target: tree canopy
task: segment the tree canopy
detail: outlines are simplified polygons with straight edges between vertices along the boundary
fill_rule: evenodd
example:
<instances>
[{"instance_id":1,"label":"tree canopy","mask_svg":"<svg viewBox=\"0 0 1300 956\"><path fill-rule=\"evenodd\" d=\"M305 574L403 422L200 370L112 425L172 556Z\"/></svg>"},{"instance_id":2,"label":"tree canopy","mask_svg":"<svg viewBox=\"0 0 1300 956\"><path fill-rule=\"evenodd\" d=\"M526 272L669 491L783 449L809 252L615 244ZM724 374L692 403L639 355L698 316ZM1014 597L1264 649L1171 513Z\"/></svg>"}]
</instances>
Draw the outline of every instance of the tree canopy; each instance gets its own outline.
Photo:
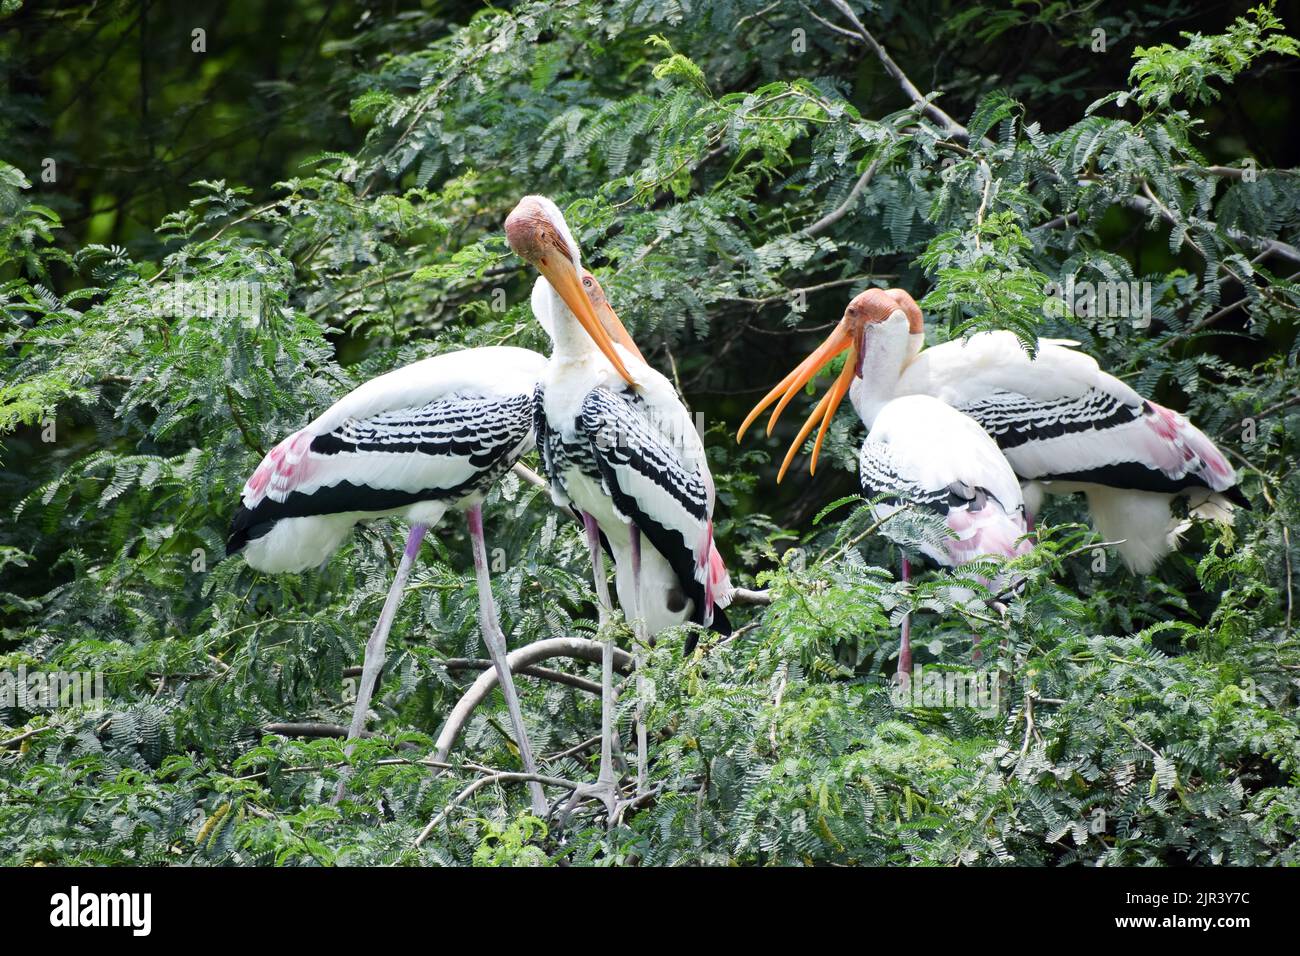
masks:
<instances>
[{"instance_id":1,"label":"tree canopy","mask_svg":"<svg viewBox=\"0 0 1300 956\"><path fill-rule=\"evenodd\" d=\"M1300 864L1300 740L1295 590L1300 514L1300 184L1289 126L1300 47L1271 4L1195 13L1187 4L856 3L773 0L462 3L25 3L0 1L0 457L0 671L100 672L105 694L96 707L0 699L0 862L121 864ZM533 273L506 247L501 222L527 193L554 197L629 331L701 420L718 495L716 535L738 584L769 590L771 604L736 606L729 640L663 635L646 660L652 792L612 828L590 811L559 824L531 816L524 787L483 777L520 766L497 695L477 707L446 767L429 765L437 735L483 658L468 540L452 523L429 536L396 624L368 738L349 757L319 726L346 723L355 668L392 576L402 532L396 521L366 525L321 569L271 578L221 555L242 482L269 448L365 379L425 356L495 343L549 350L528 306ZM877 527L856 488L862 422L843 414L832 424L817 474L774 479L793 425L734 441L746 410L828 331L854 293L876 285L907 288L922 305L931 343L991 328L1071 341L1141 393L1183 412L1229 454L1251 506L1226 525L1191 523L1181 549L1150 575L1130 575L1071 498L1053 499L1002 618L967 597L984 586L970 571L925 569L905 588L894 575L895 545L937 533L919 516ZM508 474L485 507L496 594L511 647L597 630L582 531L538 489ZM599 700L578 686L522 675L518 681L531 738L549 775L591 778ZM996 708L901 702L891 686L899 620L911 611L919 664L970 671L973 639L996 674ZM1146 289L1146 314L1119 316L1059 294L1068 282ZM213 314L213 290L244 294L243 314ZM325 804L349 762L349 799ZM553 670L590 677L588 663L550 660Z\"/></svg>"}]
</instances>

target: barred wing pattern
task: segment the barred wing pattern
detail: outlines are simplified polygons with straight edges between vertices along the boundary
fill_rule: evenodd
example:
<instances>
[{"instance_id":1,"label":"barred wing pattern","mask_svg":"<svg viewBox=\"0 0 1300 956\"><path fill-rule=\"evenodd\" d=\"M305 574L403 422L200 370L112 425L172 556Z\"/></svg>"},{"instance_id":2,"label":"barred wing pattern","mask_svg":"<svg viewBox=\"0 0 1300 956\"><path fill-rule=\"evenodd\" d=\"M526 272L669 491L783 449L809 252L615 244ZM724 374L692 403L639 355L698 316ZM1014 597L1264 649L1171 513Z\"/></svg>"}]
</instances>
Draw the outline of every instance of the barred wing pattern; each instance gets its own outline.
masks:
<instances>
[{"instance_id":1,"label":"barred wing pattern","mask_svg":"<svg viewBox=\"0 0 1300 956\"><path fill-rule=\"evenodd\" d=\"M858 459L862 492L870 499L886 493L899 502L882 501L872 507L878 521L907 504L930 511L942 517L951 534L942 549L921 544L921 551L940 565L955 566L985 555L1015 556L1029 550L1023 500L1015 475L993 441L969 417L927 396L910 396L889 401L876 418Z\"/></svg>"},{"instance_id":2,"label":"barred wing pattern","mask_svg":"<svg viewBox=\"0 0 1300 956\"><path fill-rule=\"evenodd\" d=\"M227 549L231 554L270 531L276 522L287 518L343 514L379 514L425 502L455 503L472 494L483 492L533 445L533 412L531 394L522 393L504 398L451 398L430 402L416 408L396 409L362 419L348 419L332 430L315 436L307 428L282 441L264 460L245 487L243 501L233 521Z\"/></svg>"},{"instance_id":3,"label":"barred wing pattern","mask_svg":"<svg viewBox=\"0 0 1300 956\"><path fill-rule=\"evenodd\" d=\"M1094 359L1069 347L1075 343L1043 339L1032 359L1010 332L985 332L923 350L901 375L897 395L928 394L969 415L994 438L1019 476L1026 480L1087 482L1116 488L1171 493L1201 487L1223 492L1235 484L1235 472L1212 442L1182 415L1145 399L1125 383L1100 369Z\"/></svg>"},{"instance_id":4,"label":"barred wing pattern","mask_svg":"<svg viewBox=\"0 0 1300 956\"><path fill-rule=\"evenodd\" d=\"M1203 487L1223 492L1236 480L1233 470L1212 442L1183 416L1147 400L1132 404L1113 394L1094 388L1079 396L1043 402L1001 389L977 400L956 406L983 426L997 442L1022 478L1031 479L1089 482L1119 488L1168 493ZM1045 449L1052 448L1050 461L1045 456Z\"/></svg>"},{"instance_id":5,"label":"barred wing pattern","mask_svg":"<svg viewBox=\"0 0 1300 956\"><path fill-rule=\"evenodd\" d=\"M578 453L590 457L619 515L633 523L671 566L686 594L694 599L699 623L710 626L715 610L728 606L733 592L727 572L713 541L711 516L713 497L707 467L692 436L666 435L647 420L645 405L602 387L591 390L582 404L580 431L590 437L586 449Z\"/></svg>"}]
</instances>

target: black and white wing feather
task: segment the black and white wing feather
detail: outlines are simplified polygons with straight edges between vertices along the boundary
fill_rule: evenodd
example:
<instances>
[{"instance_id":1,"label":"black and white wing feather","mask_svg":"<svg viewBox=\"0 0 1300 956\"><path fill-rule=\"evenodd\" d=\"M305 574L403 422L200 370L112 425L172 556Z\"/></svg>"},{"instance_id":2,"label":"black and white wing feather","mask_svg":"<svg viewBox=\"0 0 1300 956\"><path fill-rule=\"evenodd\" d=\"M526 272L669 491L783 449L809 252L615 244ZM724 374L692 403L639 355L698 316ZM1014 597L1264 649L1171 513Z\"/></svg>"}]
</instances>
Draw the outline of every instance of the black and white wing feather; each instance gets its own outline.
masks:
<instances>
[{"instance_id":1,"label":"black and white wing feather","mask_svg":"<svg viewBox=\"0 0 1300 956\"><path fill-rule=\"evenodd\" d=\"M686 594L694 599L698 624L710 625L714 611L729 604L732 590L727 571L713 541L712 520L713 489L698 438L686 417L688 434L670 434L647 419L647 406L602 386L589 392L581 408L581 431L589 440L587 451L618 514L635 525L672 568Z\"/></svg>"},{"instance_id":2,"label":"black and white wing feather","mask_svg":"<svg viewBox=\"0 0 1300 956\"><path fill-rule=\"evenodd\" d=\"M357 520L423 505L452 505L484 491L532 447L534 438L533 389L546 360L541 356L523 349L473 349L428 359L365 383L307 426L282 441L265 458L246 483L227 543L228 554L247 548L248 562L264 570L301 570L323 561ZM273 541L262 541L279 527ZM323 519L293 523L291 519Z\"/></svg>"},{"instance_id":3,"label":"black and white wing feather","mask_svg":"<svg viewBox=\"0 0 1300 956\"><path fill-rule=\"evenodd\" d=\"M906 504L941 516L950 533L942 548L922 546L921 551L941 565L958 565L983 556L1013 557L1028 550L1023 499L1017 478L994 442L971 418L928 396L915 395L891 400L877 415L858 459L862 491L869 499L888 494L896 503L884 501L872 506L878 521Z\"/></svg>"}]
</instances>

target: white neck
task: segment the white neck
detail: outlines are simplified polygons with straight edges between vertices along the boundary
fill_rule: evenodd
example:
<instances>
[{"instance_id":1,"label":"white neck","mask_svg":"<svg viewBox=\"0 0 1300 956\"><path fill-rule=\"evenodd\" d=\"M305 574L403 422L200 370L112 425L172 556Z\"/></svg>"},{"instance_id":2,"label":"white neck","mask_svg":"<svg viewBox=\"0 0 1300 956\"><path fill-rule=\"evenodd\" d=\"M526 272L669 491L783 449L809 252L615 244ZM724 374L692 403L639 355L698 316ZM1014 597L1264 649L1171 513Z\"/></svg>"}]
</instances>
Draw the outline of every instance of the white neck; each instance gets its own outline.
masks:
<instances>
[{"instance_id":1,"label":"white neck","mask_svg":"<svg viewBox=\"0 0 1300 956\"><path fill-rule=\"evenodd\" d=\"M855 409L869 429L883 406L894 398L898 380L904 366L914 355L914 336L908 335L908 318L900 311L896 311L885 321L868 326L862 338L861 377L855 377L850 386L849 397Z\"/></svg>"},{"instance_id":2,"label":"white neck","mask_svg":"<svg viewBox=\"0 0 1300 956\"><path fill-rule=\"evenodd\" d=\"M908 357L905 366L913 361L924 347L924 331L919 332L914 332L909 334L909 340Z\"/></svg>"},{"instance_id":3,"label":"white neck","mask_svg":"<svg viewBox=\"0 0 1300 956\"><path fill-rule=\"evenodd\" d=\"M584 359L600 354L594 342L561 297L550 284L546 283L543 294L549 316L549 329L553 342L553 357L566 360Z\"/></svg>"}]
</instances>

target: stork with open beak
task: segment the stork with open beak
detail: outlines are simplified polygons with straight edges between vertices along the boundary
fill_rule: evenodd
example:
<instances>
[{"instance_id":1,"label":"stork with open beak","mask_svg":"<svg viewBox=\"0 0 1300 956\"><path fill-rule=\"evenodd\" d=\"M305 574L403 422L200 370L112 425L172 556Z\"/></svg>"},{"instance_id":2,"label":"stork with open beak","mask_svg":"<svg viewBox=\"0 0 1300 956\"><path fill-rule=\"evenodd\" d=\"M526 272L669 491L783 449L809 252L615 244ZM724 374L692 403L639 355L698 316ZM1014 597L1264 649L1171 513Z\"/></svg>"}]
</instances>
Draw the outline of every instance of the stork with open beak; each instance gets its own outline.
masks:
<instances>
[{"instance_id":1,"label":"stork with open beak","mask_svg":"<svg viewBox=\"0 0 1300 956\"><path fill-rule=\"evenodd\" d=\"M1176 545L1188 521L1170 516L1174 498L1186 498L1189 515L1231 523L1233 505L1250 506L1235 486L1236 473L1214 443L1182 415L1146 399L1122 381L1100 369L1095 359L1074 349L1078 342L1040 338L1032 356L1011 331L987 331L925 349L921 310L907 292L895 289L888 292L911 319L905 347L879 369L881 395L933 397L972 418L994 439L1021 482L1032 525L1046 494L1084 493L1094 522L1103 539L1117 541L1120 556L1133 573L1148 574ZM755 414L780 397L779 411L792 398L781 385L764 399ZM821 349L843 349L843 333L838 329Z\"/></svg>"},{"instance_id":2,"label":"stork with open beak","mask_svg":"<svg viewBox=\"0 0 1300 956\"><path fill-rule=\"evenodd\" d=\"M826 431L846 393L869 432L858 459L862 491L869 499L886 493L899 503L879 502L871 506L877 521L904 507L927 509L941 516L952 535L941 548L921 543L918 550L940 565L953 567L983 556L1013 557L1029 550L1024 504L1017 477L993 440L974 420L936 399L922 395L894 398L894 385L922 322L920 310L902 290L870 289L856 296L827 340L763 398L739 428L737 440L769 405L778 402L768 425L768 434L791 399L826 365L840 353L848 351L842 371L802 427L785 458L777 479L781 480L813 427L819 427L809 466L813 474ZM898 661L898 674L911 674L910 617L903 620ZM902 580L910 579L910 560L902 555Z\"/></svg>"},{"instance_id":3,"label":"stork with open beak","mask_svg":"<svg viewBox=\"0 0 1300 956\"><path fill-rule=\"evenodd\" d=\"M579 249L558 207L546 197L530 196L522 199L504 223L511 248L541 273L532 293L533 313L553 338L553 351L537 391L539 449L555 502L578 511L586 531L602 625L607 623L611 606L603 565L601 538L606 540L616 563L616 592L640 645L669 627L692 622L727 633L728 625L722 610L730 603L733 587L713 540L714 486L694 423L668 380L649 366L592 276L582 269ZM613 720L612 635L605 627L602 667L602 746L597 788L613 816L616 790L612 761ZM645 736L638 693L638 791L644 790L646 771Z\"/></svg>"}]
</instances>

